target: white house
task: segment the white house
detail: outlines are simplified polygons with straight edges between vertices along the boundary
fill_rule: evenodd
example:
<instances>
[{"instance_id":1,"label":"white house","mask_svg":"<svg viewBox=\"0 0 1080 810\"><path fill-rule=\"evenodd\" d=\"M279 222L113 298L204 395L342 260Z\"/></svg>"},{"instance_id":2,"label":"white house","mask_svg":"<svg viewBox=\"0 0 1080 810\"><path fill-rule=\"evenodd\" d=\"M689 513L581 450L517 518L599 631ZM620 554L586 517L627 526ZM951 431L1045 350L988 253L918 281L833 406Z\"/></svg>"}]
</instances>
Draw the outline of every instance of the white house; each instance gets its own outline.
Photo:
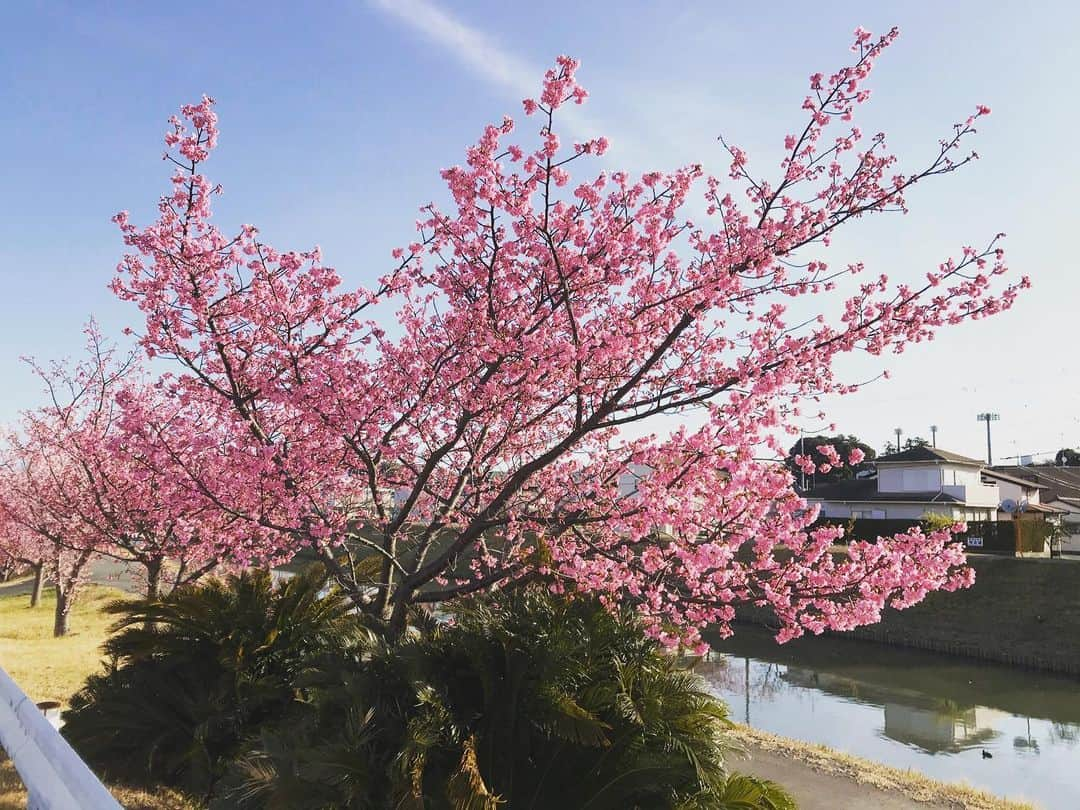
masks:
<instances>
[{"instance_id":1,"label":"white house","mask_svg":"<svg viewBox=\"0 0 1080 810\"><path fill-rule=\"evenodd\" d=\"M652 468L646 465L635 463L628 465L627 470L620 474L618 478L618 485L620 497L627 498L634 498L638 497L638 489L641 482L648 478L652 471Z\"/></svg>"},{"instance_id":2,"label":"white house","mask_svg":"<svg viewBox=\"0 0 1080 810\"><path fill-rule=\"evenodd\" d=\"M809 502L820 504L822 518L858 518L919 520L930 514L938 514L965 521L995 521L1000 501L999 487L984 482L981 475L983 468L982 462L952 452L930 447L920 447L878 457L874 461L877 472L875 477L859 478L816 487L804 494Z\"/></svg>"},{"instance_id":3,"label":"white house","mask_svg":"<svg viewBox=\"0 0 1080 810\"><path fill-rule=\"evenodd\" d=\"M1034 466L994 467L995 472L1026 480L1039 486L1039 504L1057 509L1066 536L1061 543L1061 551L1066 554L1080 555L1080 467Z\"/></svg>"},{"instance_id":4,"label":"white house","mask_svg":"<svg viewBox=\"0 0 1080 810\"><path fill-rule=\"evenodd\" d=\"M998 487L1001 498L998 511L998 520L1022 519L1057 522L1065 510L1041 503L1041 490L1047 489L1044 485L994 469L986 468L981 473L983 482Z\"/></svg>"}]
</instances>

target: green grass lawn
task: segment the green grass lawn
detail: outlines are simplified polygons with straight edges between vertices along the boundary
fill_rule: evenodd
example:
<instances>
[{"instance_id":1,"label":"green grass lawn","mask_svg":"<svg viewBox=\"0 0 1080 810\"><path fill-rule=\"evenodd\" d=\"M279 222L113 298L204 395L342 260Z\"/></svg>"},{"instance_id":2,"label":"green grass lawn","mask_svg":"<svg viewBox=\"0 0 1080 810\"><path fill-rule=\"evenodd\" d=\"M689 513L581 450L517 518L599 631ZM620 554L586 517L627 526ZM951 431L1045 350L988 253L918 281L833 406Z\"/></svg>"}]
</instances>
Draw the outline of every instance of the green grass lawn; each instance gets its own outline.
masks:
<instances>
[{"instance_id":1,"label":"green grass lawn","mask_svg":"<svg viewBox=\"0 0 1080 810\"><path fill-rule=\"evenodd\" d=\"M120 590L102 586L87 586L80 594L72 611L69 636L58 639L52 637L55 595L47 590L40 606L31 610L27 594L0 597L0 665L33 701L56 700L66 704L71 695L78 690L87 676L100 668L103 660L100 649L112 619L101 612L103 606L119 598L130 598ZM163 789L152 793L112 785L111 790L121 804L130 810L187 810L198 807L172 791ZM22 810L26 805L26 793L13 766L0 750L0 810Z\"/></svg>"},{"instance_id":2,"label":"green grass lawn","mask_svg":"<svg viewBox=\"0 0 1080 810\"><path fill-rule=\"evenodd\" d=\"M38 608L30 608L28 594L0 597L0 665L33 701L58 700L64 703L79 688L86 677L100 667L102 658L99 648L106 636L111 619L100 611L104 605L126 595L117 589L101 586L85 586L72 610L69 635L59 639L52 636L55 599L51 589L47 589Z\"/></svg>"}]
</instances>

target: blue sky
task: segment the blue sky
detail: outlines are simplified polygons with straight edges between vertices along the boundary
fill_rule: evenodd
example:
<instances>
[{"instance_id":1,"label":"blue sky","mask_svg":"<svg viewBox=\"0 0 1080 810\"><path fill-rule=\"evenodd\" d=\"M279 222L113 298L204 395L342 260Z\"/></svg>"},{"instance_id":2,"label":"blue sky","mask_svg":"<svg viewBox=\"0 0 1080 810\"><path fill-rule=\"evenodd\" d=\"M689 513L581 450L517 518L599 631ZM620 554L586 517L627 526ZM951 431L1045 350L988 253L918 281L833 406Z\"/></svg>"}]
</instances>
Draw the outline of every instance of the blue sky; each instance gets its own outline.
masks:
<instances>
[{"instance_id":1,"label":"blue sky","mask_svg":"<svg viewBox=\"0 0 1080 810\"><path fill-rule=\"evenodd\" d=\"M1073 3L1031 3L1022 8L993 3L670 3L451 3L438 0L313 3L17 3L5 5L5 35L0 57L4 194L0 219L0 376L4 381L0 421L35 403L39 389L18 356L52 358L78 353L83 322L92 314L113 334L137 319L135 310L114 300L105 286L123 249L109 217L128 208L138 224L148 220L169 173L160 160L165 119L181 104L207 93L217 98L223 134L208 173L226 189L215 208L224 227L251 221L279 249L318 245L350 284L364 284L386 269L390 247L409 241L417 205L442 195L437 169L457 162L485 123L518 111L554 55L568 52L584 61L580 76L593 98L573 123L575 134L605 134L613 141L607 164L641 171L699 161L720 174L726 164L714 138L720 133L746 148L762 173L771 169L784 134L797 124L808 74L840 65L856 24L879 32L896 23L904 34L874 71L874 98L860 123L867 132L883 128L909 168L979 102L995 109L978 134L979 162L959 174L915 190L911 214L856 224L826 256L833 263L862 258L872 271L916 278L961 247L1005 230L1011 265L1036 285L1007 315L943 332L937 341L888 360L892 378L827 407L837 426L880 447L899 425L910 436L938 423L940 445L978 456L985 451L978 411L996 410L995 456L1080 445L1080 383L1077 376L1079 282L1071 239L1077 223L1071 200L1080 180L1078 149L1080 78L1069 52L1080 14ZM881 363L855 360L847 368L856 379L875 375Z\"/></svg>"}]
</instances>

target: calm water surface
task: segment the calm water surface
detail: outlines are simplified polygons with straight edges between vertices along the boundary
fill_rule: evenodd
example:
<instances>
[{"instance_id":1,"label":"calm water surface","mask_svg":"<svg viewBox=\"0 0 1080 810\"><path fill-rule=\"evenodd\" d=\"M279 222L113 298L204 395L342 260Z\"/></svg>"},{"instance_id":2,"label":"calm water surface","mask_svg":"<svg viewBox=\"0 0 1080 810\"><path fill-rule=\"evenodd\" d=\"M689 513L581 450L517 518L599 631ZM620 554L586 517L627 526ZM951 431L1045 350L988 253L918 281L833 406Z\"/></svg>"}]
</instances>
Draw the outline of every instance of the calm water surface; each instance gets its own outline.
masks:
<instances>
[{"instance_id":1,"label":"calm water surface","mask_svg":"<svg viewBox=\"0 0 1080 810\"><path fill-rule=\"evenodd\" d=\"M1025 799L1049 810L1080 808L1080 680L972 662L961 659L858 642L812 637L778 647L766 632L740 626L734 638L716 643L717 653L698 667L714 692L729 703L733 719L776 734L815 743L897 767L913 769L939 780L964 781L1001 796Z\"/></svg>"}]
</instances>

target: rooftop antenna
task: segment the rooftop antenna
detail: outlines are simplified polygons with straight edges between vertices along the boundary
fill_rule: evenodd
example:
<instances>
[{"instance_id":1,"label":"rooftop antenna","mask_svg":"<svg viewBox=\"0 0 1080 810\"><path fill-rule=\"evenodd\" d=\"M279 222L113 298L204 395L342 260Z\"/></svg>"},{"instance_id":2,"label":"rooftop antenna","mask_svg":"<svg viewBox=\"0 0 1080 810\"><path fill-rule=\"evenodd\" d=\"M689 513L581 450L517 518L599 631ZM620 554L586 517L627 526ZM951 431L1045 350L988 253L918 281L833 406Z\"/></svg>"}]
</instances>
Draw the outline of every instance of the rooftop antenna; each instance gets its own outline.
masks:
<instances>
[{"instance_id":1,"label":"rooftop antenna","mask_svg":"<svg viewBox=\"0 0 1080 810\"><path fill-rule=\"evenodd\" d=\"M930 426L930 430L932 435L932 445L935 450L937 446L936 441L936 436L938 429L938 425L934 424Z\"/></svg>"},{"instance_id":2,"label":"rooftop antenna","mask_svg":"<svg viewBox=\"0 0 1080 810\"><path fill-rule=\"evenodd\" d=\"M987 465L992 467L991 427L990 422L1000 420L1000 415L996 413L986 412L977 415L977 421L986 421L987 447Z\"/></svg>"},{"instance_id":3,"label":"rooftop antenna","mask_svg":"<svg viewBox=\"0 0 1080 810\"><path fill-rule=\"evenodd\" d=\"M902 428L896 427L894 431L896 435L896 451L898 454L901 450L901 442Z\"/></svg>"}]
</instances>

